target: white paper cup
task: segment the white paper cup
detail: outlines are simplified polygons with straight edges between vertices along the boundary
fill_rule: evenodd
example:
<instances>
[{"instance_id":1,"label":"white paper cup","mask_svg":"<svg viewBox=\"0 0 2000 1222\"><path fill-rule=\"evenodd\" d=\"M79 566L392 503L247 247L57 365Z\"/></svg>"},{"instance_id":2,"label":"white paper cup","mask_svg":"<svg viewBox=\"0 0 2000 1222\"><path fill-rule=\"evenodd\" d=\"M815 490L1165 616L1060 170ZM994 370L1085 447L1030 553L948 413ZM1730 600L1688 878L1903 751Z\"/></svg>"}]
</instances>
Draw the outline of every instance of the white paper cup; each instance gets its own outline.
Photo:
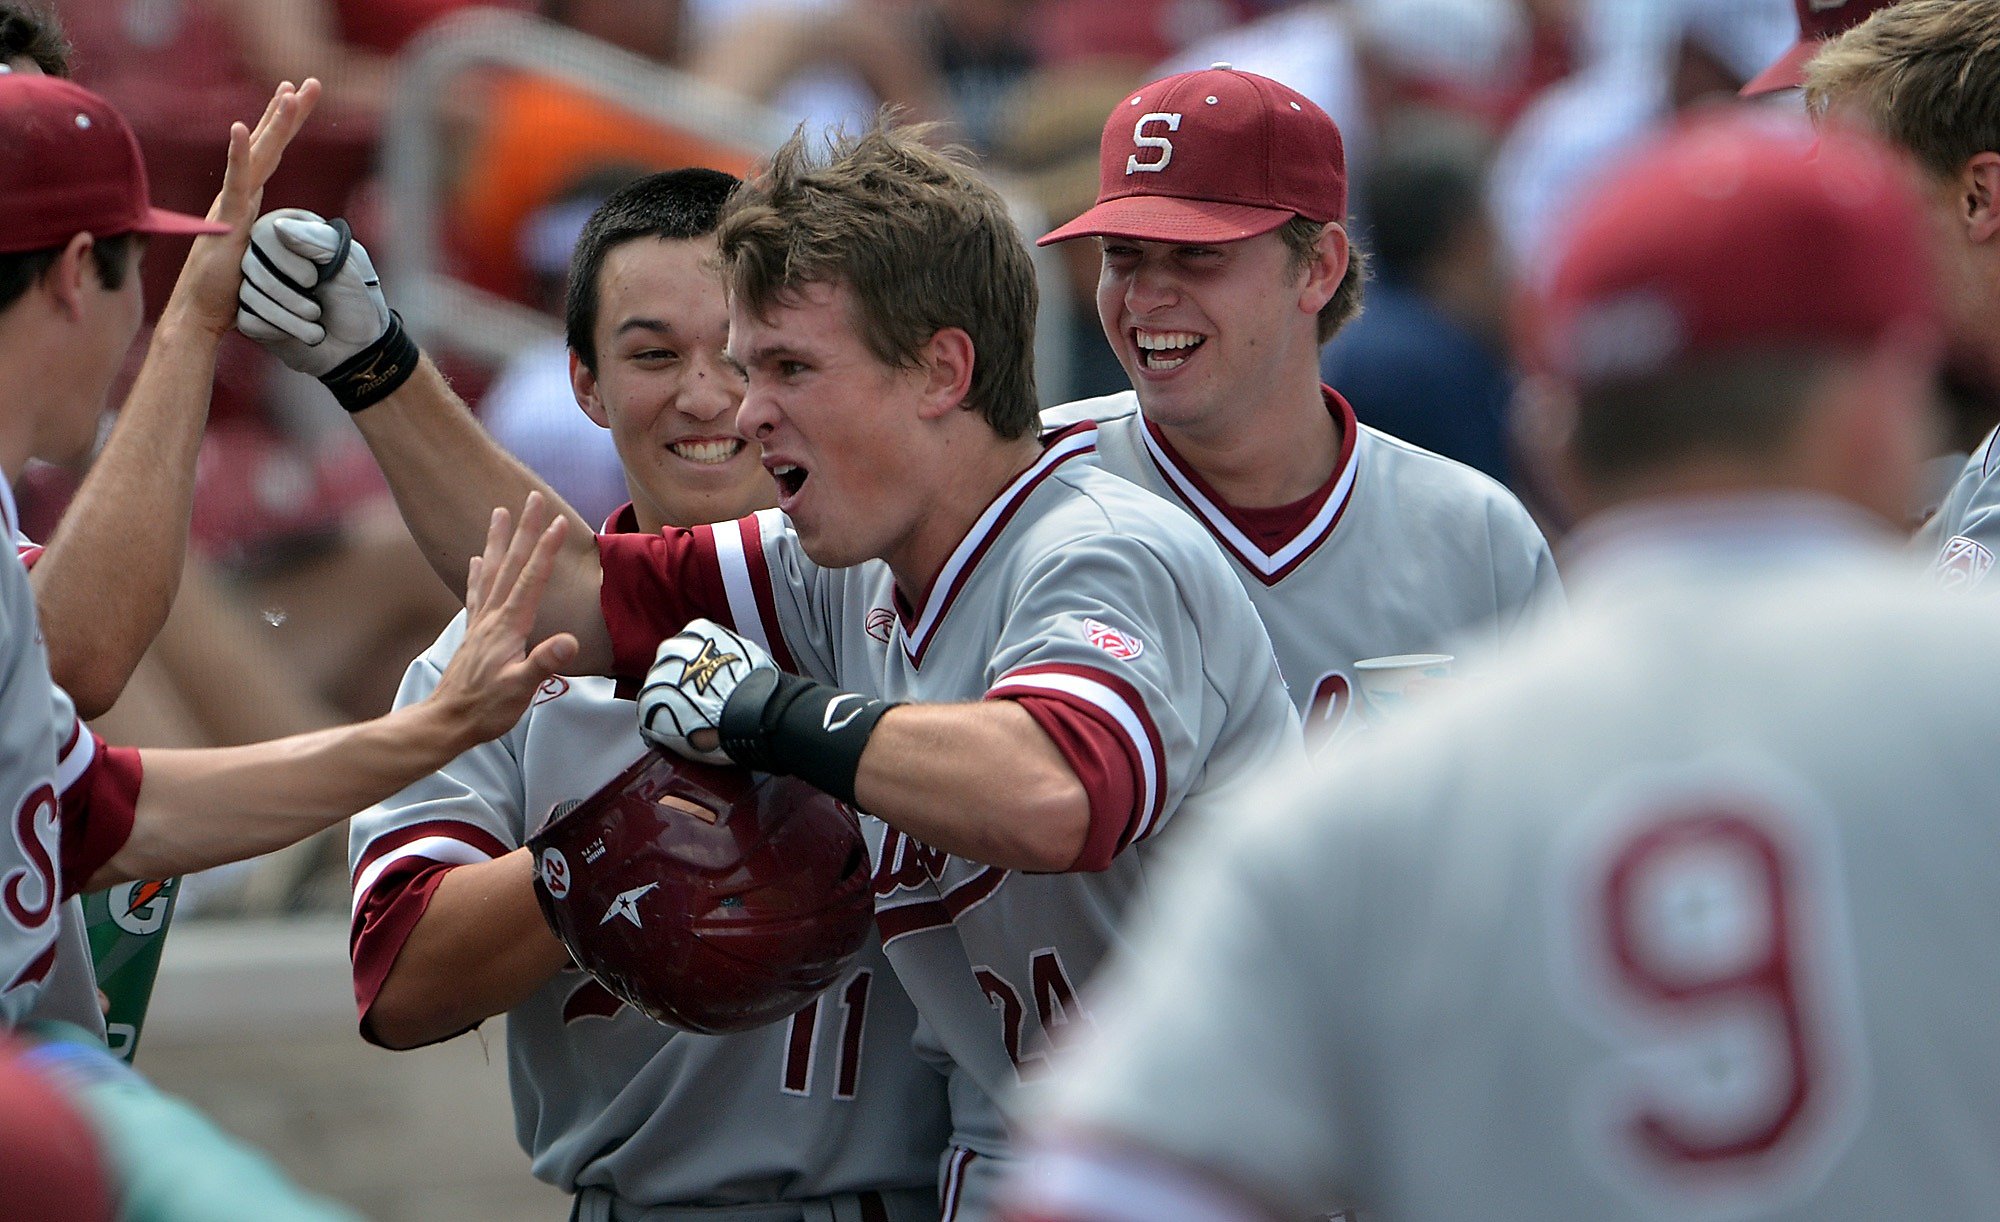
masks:
<instances>
[{"instance_id":1,"label":"white paper cup","mask_svg":"<svg viewBox=\"0 0 2000 1222\"><path fill-rule=\"evenodd\" d=\"M1354 663L1355 681L1364 722L1370 726L1380 726L1404 716L1412 701L1420 701L1429 689L1450 678L1454 656L1441 654L1405 654L1366 659Z\"/></svg>"}]
</instances>

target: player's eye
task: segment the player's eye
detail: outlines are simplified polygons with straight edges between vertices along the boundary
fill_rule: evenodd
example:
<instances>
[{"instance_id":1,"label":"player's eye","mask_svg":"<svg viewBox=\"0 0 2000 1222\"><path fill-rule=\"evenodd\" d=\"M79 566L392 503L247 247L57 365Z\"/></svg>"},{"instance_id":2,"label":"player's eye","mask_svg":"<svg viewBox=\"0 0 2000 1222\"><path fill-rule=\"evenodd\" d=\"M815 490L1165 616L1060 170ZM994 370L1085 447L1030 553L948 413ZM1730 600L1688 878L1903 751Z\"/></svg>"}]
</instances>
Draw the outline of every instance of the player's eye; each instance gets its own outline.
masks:
<instances>
[{"instance_id":1,"label":"player's eye","mask_svg":"<svg viewBox=\"0 0 2000 1222\"><path fill-rule=\"evenodd\" d=\"M803 362L792 360L780 360L774 363L776 370L780 376L789 378L797 376L807 371L810 367Z\"/></svg>"},{"instance_id":2,"label":"player's eye","mask_svg":"<svg viewBox=\"0 0 2000 1222\"><path fill-rule=\"evenodd\" d=\"M673 350L661 348L646 348L632 354L632 359L643 362L658 363L678 359L678 353Z\"/></svg>"}]
</instances>

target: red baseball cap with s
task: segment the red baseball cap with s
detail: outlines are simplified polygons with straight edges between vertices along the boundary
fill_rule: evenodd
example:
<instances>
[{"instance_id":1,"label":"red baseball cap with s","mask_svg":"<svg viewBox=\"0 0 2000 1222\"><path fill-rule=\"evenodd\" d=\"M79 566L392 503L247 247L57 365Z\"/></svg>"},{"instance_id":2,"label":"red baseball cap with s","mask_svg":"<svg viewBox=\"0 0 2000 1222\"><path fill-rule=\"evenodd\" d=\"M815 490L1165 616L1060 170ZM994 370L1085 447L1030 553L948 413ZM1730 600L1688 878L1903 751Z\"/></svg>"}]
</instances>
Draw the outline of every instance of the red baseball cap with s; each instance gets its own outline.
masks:
<instances>
[{"instance_id":1,"label":"red baseball cap with s","mask_svg":"<svg viewBox=\"0 0 2000 1222\"><path fill-rule=\"evenodd\" d=\"M1242 240L1273 230L1296 215L1320 223L1346 220L1346 171L1342 138L1332 119L1312 101L1280 82L1218 64L1210 69L1168 77L1143 86L1115 108L1105 124L1100 147L1100 189L1095 207L1039 239L1040 246L1079 237L1102 235L1164 242L1218 243Z\"/></svg>"},{"instance_id":2,"label":"red baseball cap with s","mask_svg":"<svg viewBox=\"0 0 2000 1222\"><path fill-rule=\"evenodd\" d=\"M80 232L108 238L124 233L203 234L228 232L227 226L151 206L146 172L138 144L126 122L105 99L64 79L26 74L0 73L0 253L15 253L61 246Z\"/></svg>"},{"instance_id":3,"label":"red baseball cap with s","mask_svg":"<svg viewBox=\"0 0 2000 1222\"><path fill-rule=\"evenodd\" d=\"M1794 0L1800 32L1800 39L1778 59L1742 87L1740 96L1751 97L1801 86L1804 82L1805 68L1826 41L1859 24L1875 12L1892 6L1898 0Z\"/></svg>"}]
</instances>

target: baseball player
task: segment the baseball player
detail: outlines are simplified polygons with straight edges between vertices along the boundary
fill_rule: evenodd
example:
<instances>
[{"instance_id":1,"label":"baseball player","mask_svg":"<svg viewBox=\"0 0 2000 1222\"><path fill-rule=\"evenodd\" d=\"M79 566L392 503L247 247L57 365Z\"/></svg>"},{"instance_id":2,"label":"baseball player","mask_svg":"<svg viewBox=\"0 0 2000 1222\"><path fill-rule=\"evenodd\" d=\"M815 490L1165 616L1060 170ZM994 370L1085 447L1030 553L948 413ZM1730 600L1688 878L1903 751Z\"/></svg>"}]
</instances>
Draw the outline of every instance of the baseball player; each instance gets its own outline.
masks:
<instances>
[{"instance_id":1,"label":"baseball player","mask_svg":"<svg viewBox=\"0 0 2000 1222\"><path fill-rule=\"evenodd\" d=\"M1943 313L1915 177L1887 147L1835 130L1819 139L1734 116L1700 121L1647 148L1580 211L1539 312L1553 369L1574 389L1566 465L1593 518L1578 536L1575 624L1525 642L1491 679L1442 699L1305 785L1194 844L1155 910L1164 916L1106 982L1094 1035L1059 1070L1041 1129L1047 1143L1017 1185L1014 1219L1263 1219L1337 1192L1381 1220L1975 1217L2000 1200L2000 1124L1986 1094L2000 1067L1983 1033L2000 985L1982 930L2000 915L1981 747L1999 735L2000 625L1980 609L1908 580L1894 527L1923 455Z\"/></svg>"},{"instance_id":2,"label":"baseball player","mask_svg":"<svg viewBox=\"0 0 2000 1222\"><path fill-rule=\"evenodd\" d=\"M2000 133L1967 113L1960 99L1987 96L2000 87L2000 3L1995 0L1904 0L1836 38L1805 69L1806 102L1813 113L1860 120L1913 154L1931 182L1933 212L1948 253L1949 293L1959 335L1991 371L2000 371L2000 186ZM2000 541L2000 458L1991 431L1973 451L1936 512L1917 534L1918 546L1931 560L1937 579L1949 588L1967 591L1986 587Z\"/></svg>"},{"instance_id":3,"label":"baseball player","mask_svg":"<svg viewBox=\"0 0 2000 1222\"><path fill-rule=\"evenodd\" d=\"M16 548L29 569L52 675L85 718L98 716L113 703L167 616L182 571L196 452L206 416L217 346L232 323L236 270L267 179L317 101L319 82L308 78L299 88L281 84L256 127L233 132L224 183L209 216L230 231L194 243L125 403L64 514L63 529L46 549L16 530ZM128 1060L135 1046L172 900L171 879L141 910L162 913L151 933L138 935L112 919L90 922L80 898L64 903L58 954L38 1012L109 1036ZM68 76L68 47L50 17L14 4L0 4L0 58L10 74ZM62 797L73 808L92 790L101 743L91 734L66 732L58 774L66 779ZM92 944L113 941L109 958L126 963L102 981L93 970ZM100 272L121 266L112 251L130 239L112 238L98 245ZM99 984L111 999L110 1014L100 1008Z\"/></svg>"},{"instance_id":4,"label":"baseball player","mask_svg":"<svg viewBox=\"0 0 2000 1222\"><path fill-rule=\"evenodd\" d=\"M556 812L591 794L639 755L634 703L603 677L558 679L513 729L359 816L350 829L356 887L353 953L363 1036L399 1048L445 1039L504 1011L518 1129L537 1175L578 1196L578 1219L625 1218L672 1205L675 1217L936 1219L936 1163L947 1136L943 1077L913 1057L914 1011L874 946L850 974L793 1019L733 1037L681 1035L628 1007L571 963L537 908L528 838ZM728 317L711 234L734 177L693 168L647 177L613 194L587 221L576 248L567 313L578 402L613 438L625 460L633 502L606 524L606 532L644 532L767 508L777 489L734 423L742 380L723 355ZM408 671L398 705L427 697L464 631L457 622Z\"/></svg>"},{"instance_id":5,"label":"baseball player","mask_svg":"<svg viewBox=\"0 0 2000 1222\"><path fill-rule=\"evenodd\" d=\"M51 684L33 596L18 556L0 564L0 699L9 707L0 749L0 807L6 811L0 854L0 1023L66 1015L76 1006L100 1034L86 960L58 954L58 942L77 949L81 931L63 905L77 891L217 864L292 844L449 759L466 745L502 731L572 644L558 638L524 651L525 634L563 530L517 536L502 513L497 522L512 545L489 544L469 576L477 641L434 700L421 709L334 732L221 751L134 751L106 748L79 724L66 693ZM94 435L107 390L139 323L138 234L221 234L230 226L151 208L136 142L120 116L102 99L64 80L9 72L0 82L0 366L12 387L0 449L0 470L10 485L30 456L61 459L83 452ZM232 138L231 176L247 172L252 133L239 126ZM8 496L0 494L0 524L18 534L18 517ZM292 112L280 96L266 120ZM256 204L236 198L246 224ZM36 1007L51 986L63 996ZM69 358L51 366L49 352Z\"/></svg>"},{"instance_id":6,"label":"baseball player","mask_svg":"<svg viewBox=\"0 0 2000 1222\"><path fill-rule=\"evenodd\" d=\"M1318 347L1359 311L1364 264L1345 236L1346 180L1341 135L1321 108L1278 81L1219 66L1146 84L1114 109L1103 130L1098 205L1040 240L1043 244L1095 236L1103 242L1098 314L1135 390L1054 408L1043 419L1054 426L1095 419L1102 465L1186 509L1222 545L1272 638L1284 676L1313 743L1330 741L1351 707L1354 661L1382 655L1492 648L1513 632L1534 605L1561 602L1549 547L1523 507L1500 485L1472 469L1359 424L1346 400L1318 380Z\"/></svg>"},{"instance_id":7,"label":"baseball player","mask_svg":"<svg viewBox=\"0 0 2000 1222\"><path fill-rule=\"evenodd\" d=\"M1039 1072L1050 1037L1091 1022L1082 990L1183 814L1200 819L1299 749L1298 728L1255 613L1210 538L1148 493L1095 469L1091 426L1040 439L1028 356L1035 294L1031 264L997 195L906 129L837 141L827 162L814 164L801 135L731 201L717 239L732 293L729 351L748 379L736 423L778 481L779 507L731 523L649 534L609 534L565 554L544 610L581 633L580 670L648 677L639 716L656 741L713 759L719 721L725 757L763 771L794 774L873 815L879 923L887 954L919 1012L918 1046L949 1071L953 1133L941 1200L946 1217L985 1216L992 1161L1008 1149L1004 1106L1019 1078ZM245 326L303 369L365 359L413 373L357 417L422 537L441 555L465 546L470 477L490 480L485 496L519 487L392 326L377 290L342 272L313 294L300 293L323 241L277 223L252 236L287 282L247 268Z\"/></svg>"}]
</instances>

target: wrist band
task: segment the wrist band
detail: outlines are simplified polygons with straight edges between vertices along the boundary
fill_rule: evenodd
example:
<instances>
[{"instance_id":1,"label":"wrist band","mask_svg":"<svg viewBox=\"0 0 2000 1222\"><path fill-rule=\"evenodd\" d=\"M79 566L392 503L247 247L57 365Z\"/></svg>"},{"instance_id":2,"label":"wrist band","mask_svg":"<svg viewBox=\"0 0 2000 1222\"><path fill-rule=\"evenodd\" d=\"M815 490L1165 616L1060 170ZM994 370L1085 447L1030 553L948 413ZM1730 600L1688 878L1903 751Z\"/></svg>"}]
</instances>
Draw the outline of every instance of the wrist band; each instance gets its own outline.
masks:
<instances>
[{"instance_id":1,"label":"wrist band","mask_svg":"<svg viewBox=\"0 0 2000 1222\"><path fill-rule=\"evenodd\" d=\"M356 413L382 400L399 388L416 371L421 353L405 329L399 314L392 310L390 326L376 341L320 378L347 412Z\"/></svg>"},{"instance_id":2,"label":"wrist band","mask_svg":"<svg viewBox=\"0 0 2000 1222\"><path fill-rule=\"evenodd\" d=\"M796 776L841 801L854 805L854 784L861 756L877 722L896 703L848 692L770 668L758 668L739 684L725 703L718 724L722 749L735 762L756 771Z\"/></svg>"}]
</instances>

